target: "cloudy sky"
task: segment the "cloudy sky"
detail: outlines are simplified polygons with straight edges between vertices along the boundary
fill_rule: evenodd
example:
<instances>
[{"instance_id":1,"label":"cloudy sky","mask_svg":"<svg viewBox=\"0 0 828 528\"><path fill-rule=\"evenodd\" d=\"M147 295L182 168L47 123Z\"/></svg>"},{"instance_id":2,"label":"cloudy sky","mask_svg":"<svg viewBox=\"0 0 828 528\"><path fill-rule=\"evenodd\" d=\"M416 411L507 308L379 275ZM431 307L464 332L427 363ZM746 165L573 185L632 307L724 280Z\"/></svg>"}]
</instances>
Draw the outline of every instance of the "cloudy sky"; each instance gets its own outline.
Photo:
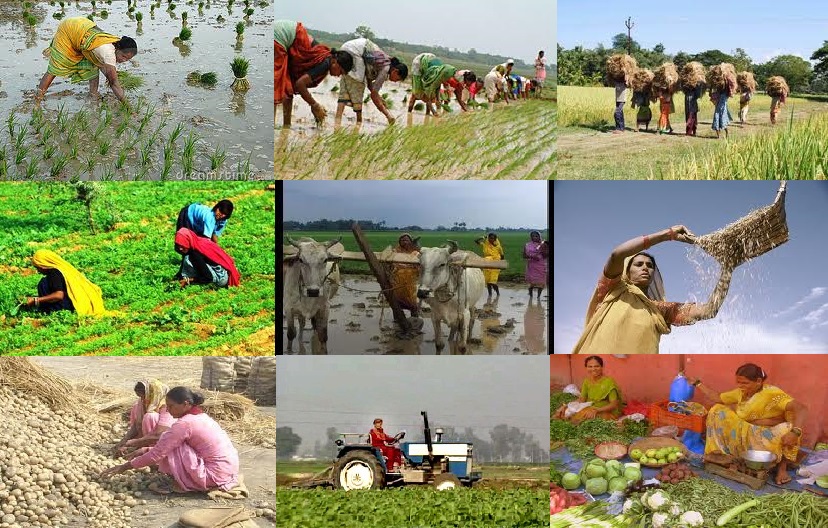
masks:
<instances>
[{"instance_id":1,"label":"cloudy sky","mask_svg":"<svg viewBox=\"0 0 828 528\"><path fill-rule=\"evenodd\" d=\"M385 431L392 435L404 429L411 439L422 429L421 411L427 411L431 428L452 426L461 431L466 427L473 427L477 436L488 439L488 432L497 425L505 423L533 434L542 446L549 442L549 380L547 356L441 356L400 356L378 357L356 356L285 356L280 358L277 373L277 417L279 426L288 426L304 440L299 452L312 449L316 440L324 440L326 428L335 427L341 432L368 433L375 417L383 417Z\"/></svg>"},{"instance_id":2,"label":"cloudy sky","mask_svg":"<svg viewBox=\"0 0 828 528\"><path fill-rule=\"evenodd\" d=\"M769 0L750 1L749 8L744 3L703 0L692 3L692 9L681 3L661 3L656 10L650 2L608 2L601 0L558 0L559 24L558 32L560 45L568 49L578 45L591 48L602 42L608 48L614 35L627 32L624 22L629 16L634 20L633 39L648 49L661 42L669 55L681 51L696 53L714 48L729 54L738 47L742 47L755 62L761 63L781 54L796 55L808 60L813 52L823 45L828 25L828 11L823 0L794 0L781 3Z\"/></svg>"},{"instance_id":3,"label":"cloudy sky","mask_svg":"<svg viewBox=\"0 0 828 528\"><path fill-rule=\"evenodd\" d=\"M597 280L612 249L626 240L682 224L699 236L711 232L774 200L778 186L777 182L648 182L620 181L616 182L556 182L553 189L554 298L553 347L555 353L570 353L583 329L586 309ZM661 339L661 353L828 353L828 277L825 272L828 259L828 182L789 182L786 205L791 241L736 269L727 298L716 319L676 329ZM668 300L677 302L696 301L706 302L718 278L718 267L712 259L683 243L666 242L651 249L662 272Z\"/></svg>"},{"instance_id":4,"label":"cloudy sky","mask_svg":"<svg viewBox=\"0 0 828 528\"><path fill-rule=\"evenodd\" d=\"M380 37L397 41L428 45L439 45L464 51L474 48L479 52L508 56L533 64L539 50L545 50L548 65L556 54L556 15L555 2L547 0L521 0L509 2L498 2L490 0L421 0L415 3L398 1L354 0L347 2L336 2L329 0L304 0L300 2L276 2L276 18L300 21L308 27L336 33L349 33L361 25L367 25Z\"/></svg>"},{"instance_id":5,"label":"cloudy sky","mask_svg":"<svg viewBox=\"0 0 828 528\"><path fill-rule=\"evenodd\" d=\"M440 225L451 226L456 222L466 222L468 226L482 227L489 226L547 228L548 204L547 193L549 182L540 181L289 181L283 184L284 205L283 214L285 220L304 221L323 219L358 219L380 221L384 219L389 226L419 225L428 228Z\"/></svg>"}]
</instances>

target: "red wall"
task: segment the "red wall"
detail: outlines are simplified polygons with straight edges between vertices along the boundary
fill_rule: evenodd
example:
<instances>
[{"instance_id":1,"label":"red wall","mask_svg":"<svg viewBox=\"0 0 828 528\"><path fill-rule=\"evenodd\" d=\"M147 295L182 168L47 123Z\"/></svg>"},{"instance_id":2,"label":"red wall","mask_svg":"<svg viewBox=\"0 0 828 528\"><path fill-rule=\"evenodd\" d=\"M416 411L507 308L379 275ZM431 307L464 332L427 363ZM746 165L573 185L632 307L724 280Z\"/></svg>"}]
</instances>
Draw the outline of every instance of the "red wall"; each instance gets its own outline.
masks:
<instances>
[{"instance_id":1,"label":"red wall","mask_svg":"<svg viewBox=\"0 0 828 528\"><path fill-rule=\"evenodd\" d=\"M722 392L735 388L735 370L744 363L755 363L764 369L768 377L767 382L780 388L808 407L808 416L804 428L803 445L811 446L818 441L825 441L828 433L825 417L828 413L828 388L824 377L828 370L828 357L815 355L636 355L620 358L604 354L604 372L618 382L626 401L637 400L649 403L669 398L670 385L683 363L685 374L689 379L699 378L710 388ZM550 378L553 391L571 383L580 386L585 377L584 356L552 355L550 359ZM709 408L711 402L697 389L694 399Z\"/></svg>"}]
</instances>

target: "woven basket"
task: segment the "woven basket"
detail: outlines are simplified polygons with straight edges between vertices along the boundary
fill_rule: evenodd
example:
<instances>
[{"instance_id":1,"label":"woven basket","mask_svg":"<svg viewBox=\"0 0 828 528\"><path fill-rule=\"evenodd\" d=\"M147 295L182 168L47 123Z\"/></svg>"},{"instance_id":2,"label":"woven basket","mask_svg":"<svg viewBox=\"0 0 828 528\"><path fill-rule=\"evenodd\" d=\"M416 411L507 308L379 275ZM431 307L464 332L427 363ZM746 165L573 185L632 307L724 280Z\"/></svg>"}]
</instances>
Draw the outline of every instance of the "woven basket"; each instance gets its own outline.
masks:
<instances>
[{"instance_id":1,"label":"woven basket","mask_svg":"<svg viewBox=\"0 0 828 528\"><path fill-rule=\"evenodd\" d=\"M697 238L695 243L714 258L724 267L732 269L740 265L749 259L757 257L788 241L789 237L788 227L786 221L785 204L786 182L781 182L775 201L769 206L758 209L717 231Z\"/></svg>"},{"instance_id":2,"label":"woven basket","mask_svg":"<svg viewBox=\"0 0 828 528\"><path fill-rule=\"evenodd\" d=\"M596 445L594 452L598 457L604 460L617 460L626 456L628 450L626 445L619 442L608 441Z\"/></svg>"},{"instance_id":3,"label":"woven basket","mask_svg":"<svg viewBox=\"0 0 828 528\"><path fill-rule=\"evenodd\" d=\"M629 446L628 452L632 452L635 448L645 453L649 449L660 449L666 447L678 447L682 452L686 458L690 455L689 450L679 441L671 438L657 437L648 437L638 440ZM668 465L668 463L662 464L651 464L640 464L643 466L657 468Z\"/></svg>"}]
</instances>

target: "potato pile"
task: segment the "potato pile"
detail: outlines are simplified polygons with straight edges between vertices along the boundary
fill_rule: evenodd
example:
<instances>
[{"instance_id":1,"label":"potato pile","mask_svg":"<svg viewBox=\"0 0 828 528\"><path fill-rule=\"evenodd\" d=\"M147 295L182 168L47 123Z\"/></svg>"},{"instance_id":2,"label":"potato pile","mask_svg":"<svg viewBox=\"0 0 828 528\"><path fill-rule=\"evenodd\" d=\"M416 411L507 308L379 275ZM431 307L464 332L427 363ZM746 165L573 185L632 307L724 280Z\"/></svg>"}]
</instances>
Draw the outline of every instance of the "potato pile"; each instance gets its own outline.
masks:
<instances>
[{"instance_id":1,"label":"potato pile","mask_svg":"<svg viewBox=\"0 0 828 528\"><path fill-rule=\"evenodd\" d=\"M692 471L687 463L672 463L663 467L656 477L660 482L665 483L677 484L685 479L696 476L695 472Z\"/></svg>"},{"instance_id":2,"label":"potato pile","mask_svg":"<svg viewBox=\"0 0 828 528\"><path fill-rule=\"evenodd\" d=\"M114 435L111 426L91 413L60 410L54 412L37 398L0 385L0 521L0 528L62 528L82 524L87 528L127 528L131 526L131 508L147 502L140 498L148 468L100 481L98 477L101 471L117 463L104 453L103 445L111 441Z\"/></svg>"}]
</instances>

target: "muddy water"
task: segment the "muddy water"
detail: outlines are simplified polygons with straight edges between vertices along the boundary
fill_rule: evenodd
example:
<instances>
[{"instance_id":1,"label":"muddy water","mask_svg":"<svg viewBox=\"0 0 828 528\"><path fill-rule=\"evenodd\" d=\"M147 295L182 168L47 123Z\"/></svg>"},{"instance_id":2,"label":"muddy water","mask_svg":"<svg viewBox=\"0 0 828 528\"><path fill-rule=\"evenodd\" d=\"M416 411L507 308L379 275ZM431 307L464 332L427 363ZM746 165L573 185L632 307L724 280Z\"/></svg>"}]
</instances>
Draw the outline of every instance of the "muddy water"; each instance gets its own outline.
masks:
<instances>
[{"instance_id":1,"label":"muddy water","mask_svg":"<svg viewBox=\"0 0 828 528\"><path fill-rule=\"evenodd\" d=\"M383 309L378 300L378 294L354 291L341 287L332 300L328 328L328 354L436 354L433 329L429 312L422 312L422 328L416 336L403 340L396 335L390 308ZM521 285L500 284L500 297L487 304L486 294L476 305L478 313L467 354L546 354L548 345L547 324L549 318L548 307L548 296L545 291L540 303L533 299L531 306L528 301L528 290ZM343 286L357 290L378 292L379 286L375 280L360 276L344 275ZM298 336L293 345L293 353L312 354L315 349L311 342L312 330L307 322L302 344L298 345ZM442 354L457 353L447 342ZM286 353L286 323L283 319L283 340ZM447 338L448 328L443 324L443 338Z\"/></svg>"},{"instance_id":2,"label":"muddy water","mask_svg":"<svg viewBox=\"0 0 828 528\"><path fill-rule=\"evenodd\" d=\"M150 16L149 3L141 2L138 8L144 15L141 26L127 16L126 1L115 1L111 5L99 0L95 21L104 31L135 37L140 53L130 62L118 65L120 70L142 77L145 85L127 93L130 101L142 97L156 107L156 114L147 129L152 130L166 118L166 133L181 121L186 131L191 129L201 137L197 147L196 172L209 170L205 155L220 146L228 153L222 169L229 171L249 158L252 173L272 176L272 108L270 95L272 64L271 30L273 19L273 6L259 7L259 0L251 5L256 10L248 21L242 17L243 3L237 2L228 12L227 1L206 2L201 14L196 5L178 4L172 14L166 11L166 2ZM22 22L22 3L3 0L0 4L0 46L4 51L0 56L0 117L3 121L14 111L23 122L31 111L34 91L48 64L41 51L47 47L59 22L52 15L62 9L39 0L31 10L39 22L32 29ZM82 109L95 112L88 98L88 84L72 84L58 77L50 88L43 106L45 114L55 113L62 103L70 114ZM240 95L229 89L234 77L228 63L238 54L250 60L248 75L251 87L246 94ZM219 82L213 90L186 84L186 75L193 70L217 72ZM188 45L176 46L171 42L181 30L181 11L187 11L192 37ZM92 10L90 2L72 2L66 1L65 16L87 16ZM237 44L235 26L240 21L247 22L243 40ZM101 80L101 93L111 99L111 93ZM109 12L106 20L99 15L104 8ZM225 18L225 22L216 22L219 15Z\"/></svg>"}]
</instances>

